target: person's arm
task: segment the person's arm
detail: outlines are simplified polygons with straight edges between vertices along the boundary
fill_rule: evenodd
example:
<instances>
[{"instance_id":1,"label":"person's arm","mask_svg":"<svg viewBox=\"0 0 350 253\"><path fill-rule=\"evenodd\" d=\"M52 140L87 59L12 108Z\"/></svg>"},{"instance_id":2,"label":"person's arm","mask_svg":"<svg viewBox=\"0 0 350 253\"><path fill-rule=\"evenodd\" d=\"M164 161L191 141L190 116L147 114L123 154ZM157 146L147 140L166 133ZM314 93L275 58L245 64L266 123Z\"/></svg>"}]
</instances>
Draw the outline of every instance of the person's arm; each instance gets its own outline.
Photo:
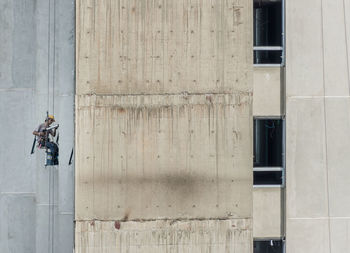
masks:
<instances>
[{"instance_id":1,"label":"person's arm","mask_svg":"<svg viewBox=\"0 0 350 253\"><path fill-rule=\"evenodd\" d=\"M43 132L33 131L33 135L38 136L38 137L45 136L45 133Z\"/></svg>"},{"instance_id":2,"label":"person's arm","mask_svg":"<svg viewBox=\"0 0 350 253\"><path fill-rule=\"evenodd\" d=\"M33 132L33 135L40 137L44 137L45 136L45 132L40 130L44 129L43 128L43 124L39 125Z\"/></svg>"}]
</instances>

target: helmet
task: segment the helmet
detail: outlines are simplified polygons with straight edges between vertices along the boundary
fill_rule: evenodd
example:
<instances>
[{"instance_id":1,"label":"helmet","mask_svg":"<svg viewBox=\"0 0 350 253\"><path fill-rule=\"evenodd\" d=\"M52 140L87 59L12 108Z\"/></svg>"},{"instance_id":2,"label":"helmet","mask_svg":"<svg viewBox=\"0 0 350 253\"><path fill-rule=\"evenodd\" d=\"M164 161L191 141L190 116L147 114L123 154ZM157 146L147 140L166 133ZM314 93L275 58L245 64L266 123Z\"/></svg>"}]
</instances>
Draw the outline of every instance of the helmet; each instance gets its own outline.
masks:
<instances>
[{"instance_id":1,"label":"helmet","mask_svg":"<svg viewBox=\"0 0 350 253\"><path fill-rule=\"evenodd\" d=\"M47 120L49 119L53 119L51 120L55 121L55 119L53 115L48 115Z\"/></svg>"}]
</instances>

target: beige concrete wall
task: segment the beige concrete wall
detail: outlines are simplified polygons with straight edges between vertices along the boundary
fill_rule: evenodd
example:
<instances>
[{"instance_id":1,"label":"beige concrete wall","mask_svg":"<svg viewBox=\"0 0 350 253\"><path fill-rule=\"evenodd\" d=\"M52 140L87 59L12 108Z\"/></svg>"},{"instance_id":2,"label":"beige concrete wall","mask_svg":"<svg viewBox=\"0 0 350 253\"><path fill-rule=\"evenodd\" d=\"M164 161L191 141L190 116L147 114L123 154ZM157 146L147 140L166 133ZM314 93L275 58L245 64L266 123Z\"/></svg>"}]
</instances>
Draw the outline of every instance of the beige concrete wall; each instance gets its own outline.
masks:
<instances>
[{"instance_id":1,"label":"beige concrete wall","mask_svg":"<svg viewBox=\"0 0 350 253\"><path fill-rule=\"evenodd\" d=\"M100 219L104 220L139 219L170 218L242 218L251 217L252 208L251 203L252 172L248 163L251 161L251 147L250 138L252 126L250 112L251 98L238 95L185 95L153 95L149 96L78 96L76 106L77 110L76 123L77 131L76 140L79 147L76 154L77 175L76 182L76 219L81 220Z\"/></svg>"},{"instance_id":2,"label":"beige concrete wall","mask_svg":"<svg viewBox=\"0 0 350 253\"><path fill-rule=\"evenodd\" d=\"M253 84L254 82L253 91L254 96L253 103L253 116L282 116L284 113L283 107L284 105L284 79L282 74L284 70L280 67L254 67L253 76Z\"/></svg>"},{"instance_id":3,"label":"beige concrete wall","mask_svg":"<svg viewBox=\"0 0 350 253\"><path fill-rule=\"evenodd\" d=\"M77 94L148 94L190 92L199 93L226 93L240 91L244 92L251 91L252 74L246 75L252 70L252 16L251 11L252 3L244 0L193 1L183 0L152 1L148 0L117 0L113 1L105 0L77 0Z\"/></svg>"},{"instance_id":4,"label":"beige concrete wall","mask_svg":"<svg viewBox=\"0 0 350 253\"><path fill-rule=\"evenodd\" d=\"M253 191L253 238L279 238L283 237L283 221L282 223L284 207L283 209L282 194L283 196L282 188L276 187L269 188L267 187L256 187Z\"/></svg>"},{"instance_id":5,"label":"beige concrete wall","mask_svg":"<svg viewBox=\"0 0 350 253\"><path fill-rule=\"evenodd\" d=\"M346 0L324 1L326 0L308 1L297 0L286 1L287 29L286 75L287 109L286 121L287 139L287 252L350 252L349 230L350 210L350 191L349 182L350 172L349 168L350 162L349 150L350 138L350 99L349 94L350 76L349 56L350 42L350 1Z\"/></svg>"},{"instance_id":6,"label":"beige concrete wall","mask_svg":"<svg viewBox=\"0 0 350 253\"><path fill-rule=\"evenodd\" d=\"M251 226L249 220L218 220L196 221L163 221L160 220L151 222L121 222L107 221L103 222L99 221L81 222L77 222L76 227L76 242L75 247L76 253L83 253L87 252L91 253L106 252L120 253L129 252L141 253L170 252L189 253L212 252L252 252L251 235Z\"/></svg>"},{"instance_id":7,"label":"beige concrete wall","mask_svg":"<svg viewBox=\"0 0 350 253\"><path fill-rule=\"evenodd\" d=\"M198 1L176 0L158 1L117 1L77 0L77 85L76 108L76 243L79 252L100 252L125 245L135 252L141 250L130 239L134 230L130 224L140 231L141 248L148 252L154 252L147 242L150 234L171 239L176 233L171 221L186 221L191 228L190 239L184 245L179 237L166 247L162 241L154 242L158 251L178 249L188 252L205 252L208 246L218 252L250 252L252 235L250 225L252 214L252 79L252 3L242 0ZM123 222L118 235L109 227L116 221ZM206 236L211 233L219 239L222 235L226 239L215 244L212 236ZM106 239L101 247L94 251L102 235ZM234 236L232 230L245 231L242 235ZM119 234L126 236L121 242L118 238ZM91 223L103 225L91 228ZM178 228L180 236L187 234ZM160 231L151 232L158 226ZM85 233L92 228L94 233Z\"/></svg>"},{"instance_id":8,"label":"beige concrete wall","mask_svg":"<svg viewBox=\"0 0 350 253\"><path fill-rule=\"evenodd\" d=\"M283 69L280 67L254 67L253 74L253 98L253 117L271 117L282 116L284 113L284 84ZM278 238L282 237L284 232L282 219L283 219L282 197L281 188L260 188L258 187L253 189L253 238Z\"/></svg>"}]
</instances>

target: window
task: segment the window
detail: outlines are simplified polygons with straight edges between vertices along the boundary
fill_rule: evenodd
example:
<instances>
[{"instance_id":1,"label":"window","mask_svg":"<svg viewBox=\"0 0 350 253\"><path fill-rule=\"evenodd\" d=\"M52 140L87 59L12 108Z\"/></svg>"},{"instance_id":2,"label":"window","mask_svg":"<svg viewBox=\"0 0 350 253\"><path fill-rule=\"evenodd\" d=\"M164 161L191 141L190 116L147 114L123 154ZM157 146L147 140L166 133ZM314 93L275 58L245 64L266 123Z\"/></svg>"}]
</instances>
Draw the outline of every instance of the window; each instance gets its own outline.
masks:
<instances>
[{"instance_id":1,"label":"window","mask_svg":"<svg viewBox=\"0 0 350 253\"><path fill-rule=\"evenodd\" d=\"M283 253L284 251L284 244L282 240L276 240L273 239L269 240L254 240L254 253Z\"/></svg>"},{"instance_id":2,"label":"window","mask_svg":"<svg viewBox=\"0 0 350 253\"><path fill-rule=\"evenodd\" d=\"M282 127L282 119L255 119L254 122L254 167L282 167L282 134L283 136Z\"/></svg>"},{"instance_id":3,"label":"window","mask_svg":"<svg viewBox=\"0 0 350 253\"><path fill-rule=\"evenodd\" d=\"M279 66L284 64L284 0L254 0L254 14L253 12L254 20L254 64L259 66L260 65L275 65Z\"/></svg>"},{"instance_id":4,"label":"window","mask_svg":"<svg viewBox=\"0 0 350 253\"><path fill-rule=\"evenodd\" d=\"M282 168L278 168L275 170L262 171L258 170L255 167L254 173L254 177L253 179L254 185L282 185L283 183L283 172Z\"/></svg>"},{"instance_id":5,"label":"window","mask_svg":"<svg viewBox=\"0 0 350 253\"><path fill-rule=\"evenodd\" d=\"M254 121L254 177L253 181L255 186L284 186L284 141L283 120L280 118L273 119L263 118L256 118Z\"/></svg>"}]
</instances>

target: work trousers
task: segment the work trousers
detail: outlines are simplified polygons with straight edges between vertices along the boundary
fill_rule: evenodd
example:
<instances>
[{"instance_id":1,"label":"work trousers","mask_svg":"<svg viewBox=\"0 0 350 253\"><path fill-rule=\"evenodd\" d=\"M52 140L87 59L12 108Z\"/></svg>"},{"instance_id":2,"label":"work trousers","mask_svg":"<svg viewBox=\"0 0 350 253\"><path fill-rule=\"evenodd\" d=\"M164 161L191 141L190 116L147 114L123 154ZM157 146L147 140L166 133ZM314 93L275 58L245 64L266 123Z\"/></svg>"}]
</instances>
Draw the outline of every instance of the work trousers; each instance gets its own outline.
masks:
<instances>
[{"instance_id":1,"label":"work trousers","mask_svg":"<svg viewBox=\"0 0 350 253\"><path fill-rule=\"evenodd\" d=\"M46 148L47 146L48 150L49 148L52 154L52 158L56 166L58 163L58 149L59 151L57 144L56 144L52 142L47 141L46 144Z\"/></svg>"}]
</instances>

